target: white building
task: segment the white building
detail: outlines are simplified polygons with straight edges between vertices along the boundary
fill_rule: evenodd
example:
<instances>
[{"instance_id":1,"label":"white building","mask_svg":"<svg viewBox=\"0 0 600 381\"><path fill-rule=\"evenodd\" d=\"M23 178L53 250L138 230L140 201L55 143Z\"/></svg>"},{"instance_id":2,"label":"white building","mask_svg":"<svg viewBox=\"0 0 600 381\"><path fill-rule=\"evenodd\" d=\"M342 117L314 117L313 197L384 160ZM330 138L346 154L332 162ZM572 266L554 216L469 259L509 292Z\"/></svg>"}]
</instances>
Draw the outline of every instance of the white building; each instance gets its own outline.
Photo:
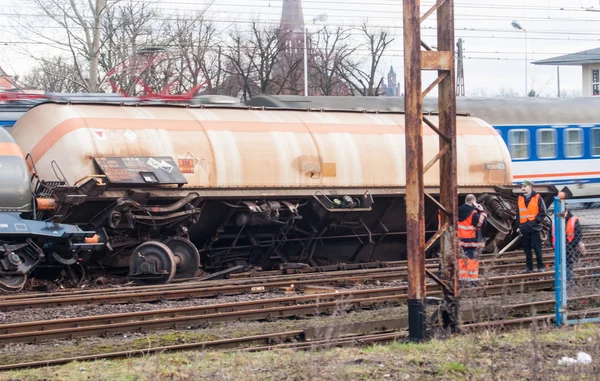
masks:
<instances>
[{"instance_id":1,"label":"white building","mask_svg":"<svg viewBox=\"0 0 600 381\"><path fill-rule=\"evenodd\" d=\"M582 66L582 96L587 97L600 96L600 48L593 49L584 51L550 58L533 62L533 64L538 65L567 66Z\"/></svg>"}]
</instances>

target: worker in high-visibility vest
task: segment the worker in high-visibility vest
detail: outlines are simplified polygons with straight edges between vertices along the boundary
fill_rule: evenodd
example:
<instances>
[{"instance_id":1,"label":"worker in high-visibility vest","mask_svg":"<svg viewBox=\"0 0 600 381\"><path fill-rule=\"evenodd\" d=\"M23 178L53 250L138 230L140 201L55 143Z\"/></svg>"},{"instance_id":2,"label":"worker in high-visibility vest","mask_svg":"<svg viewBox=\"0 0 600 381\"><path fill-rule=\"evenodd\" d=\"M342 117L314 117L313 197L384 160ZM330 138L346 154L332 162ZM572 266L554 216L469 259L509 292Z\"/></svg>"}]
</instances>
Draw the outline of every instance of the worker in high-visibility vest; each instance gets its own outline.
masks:
<instances>
[{"instance_id":1,"label":"worker in high-visibility vest","mask_svg":"<svg viewBox=\"0 0 600 381\"><path fill-rule=\"evenodd\" d=\"M567 277L568 282L572 280L573 272L576 262L585 249L582 240L583 235L581 225L578 217L573 215L569 210L565 210L564 212L559 214L559 216L565 218L565 237ZM553 248L555 245L555 231L553 225L552 244Z\"/></svg>"},{"instance_id":2,"label":"worker in high-visibility vest","mask_svg":"<svg viewBox=\"0 0 600 381\"><path fill-rule=\"evenodd\" d=\"M461 205L458 211L458 235L460 247L466 256L463 258L459 259L459 280L475 281L478 280L478 275L479 261L477 258L477 254L484 245L482 237L481 230L488 216L481 206L476 203L476 197L472 194L466 195L465 203Z\"/></svg>"},{"instance_id":3,"label":"worker in high-visibility vest","mask_svg":"<svg viewBox=\"0 0 600 381\"><path fill-rule=\"evenodd\" d=\"M468 194L464 204L459 207L458 214L458 234L460 246L462 247L466 256L471 259L475 259L477 249L483 246L481 230L488 216L481 206L476 203L476 197L472 194Z\"/></svg>"},{"instance_id":4,"label":"worker in high-visibility vest","mask_svg":"<svg viewBox=\"0 0 600 381\"><path fill-rule=\"evenodd\" d=\"M523 248L526 258L526 268L525 272L533 272L533 266L532 250L535 251L537 264L537 271L543 271L544 265L543 265L541 237L542 223L546 215L546 207L544 202L540 195L533 190L533 184L528 181L523 181L520 186L524 194L518 196L518 205L519 225L517 232L521 234L523 238Z\"/></svg>"}]
</instances>

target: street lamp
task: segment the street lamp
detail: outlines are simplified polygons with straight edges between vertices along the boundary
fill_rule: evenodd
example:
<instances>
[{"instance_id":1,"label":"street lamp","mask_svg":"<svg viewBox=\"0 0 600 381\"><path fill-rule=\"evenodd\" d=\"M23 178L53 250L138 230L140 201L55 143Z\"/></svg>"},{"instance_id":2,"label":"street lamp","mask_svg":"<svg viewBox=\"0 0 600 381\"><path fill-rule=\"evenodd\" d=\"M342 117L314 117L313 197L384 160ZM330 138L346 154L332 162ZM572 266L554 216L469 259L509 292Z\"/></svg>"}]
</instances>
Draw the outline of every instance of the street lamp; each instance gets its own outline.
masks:
<instances>
[{"instance_id":1,"label":"street lamp","mask_svg":"<svg viewBox=\"0 0 600 381\"><path fill-rule=\"evenodd\" d=\"M304 31L304 96L308 96L308 78L307 57L307 49L308 51L307 43L307 39L308 29L309 28L305 27L303 33ZM327 20L328 16L327 13L322 13L312 19L312 24L318 21L322 22Z\"/></svg>"},{"instance_id":2,"label":"street lamp","mask_svg":"<svg viewBox=\"0 0 600 381\"><path fill-rule=\"evenodd\" d=\"M527 32L517 21L513 20L511 24L513 28L519 30L523 30L525 33L525 85L525 96L528 96L528 82L527 69L528 65L527 58L528 57L527 50L528 41L527 36Z\"/></svg>"}]
</instances>

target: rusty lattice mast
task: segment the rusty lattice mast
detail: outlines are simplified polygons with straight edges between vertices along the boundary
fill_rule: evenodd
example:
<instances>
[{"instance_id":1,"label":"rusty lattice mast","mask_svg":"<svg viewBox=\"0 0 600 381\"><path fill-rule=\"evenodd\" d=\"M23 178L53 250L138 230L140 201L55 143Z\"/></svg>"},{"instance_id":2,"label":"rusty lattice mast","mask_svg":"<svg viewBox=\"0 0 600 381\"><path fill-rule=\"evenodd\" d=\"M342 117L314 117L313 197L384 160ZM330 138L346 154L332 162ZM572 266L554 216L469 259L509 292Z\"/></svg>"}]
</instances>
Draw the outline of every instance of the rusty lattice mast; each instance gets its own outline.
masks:
<instances>
[{"instance_id":1,"label":"rusty lattice mast","mask_svg":"<svg viewBox=\"0 0 600 381\"><path fill-rule=\"evenodd\" d=\"M420 340L426 337L425 299L426 295L425 278L427 274L441 285L444 291L444 302L442 308L444 325L455 329L457 324L459 286L457 277L456 262L458 250L458 240L456 231L457 219L457 194L456 109L454 50L454 0L437 0L435 5L421 16L420 11L420 0L403 0L404 38L406 153L407 166L406 191L408 271L409 275L408 294L409 322L409 336L413 339ZM425 243L425 226L424 201L426 196L437 204L441 212L441 225L439 231ZM439 239L441 240L442 281L425 270L425 251ZM428 163L424 166L423 153L423 123L439 135L439 153ZM424 173L439 161L440 174L440 197L439 202L426 192L424 185ZM421 23L435 12L437 15L437 51L421 40ZM437 86L438 90L439 126L434 125L433 118L422 115L422 99ZM426 89L422 91L422 70L438 70L438 77Z\"/></svg>"}]
</instances>

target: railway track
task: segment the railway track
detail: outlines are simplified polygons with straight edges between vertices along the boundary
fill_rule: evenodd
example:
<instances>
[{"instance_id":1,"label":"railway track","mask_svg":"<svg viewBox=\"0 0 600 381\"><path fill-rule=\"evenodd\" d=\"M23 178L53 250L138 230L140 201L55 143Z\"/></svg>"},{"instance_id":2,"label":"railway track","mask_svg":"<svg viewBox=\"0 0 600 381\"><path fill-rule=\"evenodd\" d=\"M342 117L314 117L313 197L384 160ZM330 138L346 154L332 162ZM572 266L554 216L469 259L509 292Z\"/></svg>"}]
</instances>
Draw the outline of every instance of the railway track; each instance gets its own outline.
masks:
<instances>
[{"instance_id":1,"label":"railway track","mask_svg":"<svg viewBox=\"0 0 600 381\"><path fill-rule=\"evenodd\" d=\"M129 286L79 290L63 290L52 293L24 293L0 295L0 301L26 298L30 299L38 297L68 296L99 293L124 292L131 290L141 291L146 290L164 290L188 287L192 284L197 284L203 286L211 286L281 280L299 280L325 276L324 273L332 273L337 272L342 275L367 274L371 272L384 271L406 270L406 261L394 261L390 262L374 262L362 264L343 264L321 267L317 269L312 268L294 271L293 273L284 274L272 271L249 272L238 274L232 274L230 279L206 281L201 281L190 279L186 282L155 286ZM481 266L483 271L494 272L503 272L524 267L524 260L522 252L514 252L508 257L504 254L500 257L489 254L482 255ZM585 260L597 260L600 256L600 243L595 245L589 245ZM428 270L435 270L439 264L439 259L427 259L426 266ZM548 264L552 264L555 256L547 250L543 254L544 261Z\"/></svg>"},{"instance_id":2,"label":"railway track","mask_svg":"<svg viewBox=\"0 0 600 381\"><path fill-rule=\"evenodd\" d=\"M147 290L168 292L196 287L208 288L231 285L247 285L279 281L298 284L299 282L329 276L335 279L336 275L323 275L327 274L338 274L337 277L355 277L359 274L364 275L391 272L406 272L406 261L395 261L391 262L374 262L366 264L335 265L322 267L318 269L305 269L288 274L281 274L281 272L258 272L252 276L248 273L234 275L230 279L206 281L190 280L186 282L155 286L130 286L79 290L65 290L52 293L25 293L0 295L0 312L3 304L8 301L14 301L23 299L32 300L40 298L46 299L65 298L87 295L96 295L120 294L130 292L143 292ZM481 275L522 270L524 266L524 260L522 252L514 251L498 257L493 254L486 254L482 256L481 265ZM600 262L600 244L590 244L585 259ZM437 271L438 259L427 259L426 268L431 271ZM547 248L544 253L544 262L552 265L554 257ZM259 287L253 290L251 286L248 292L259 292ZM382 279L373 276L373 280L386 280L384 275ZM215 295L210 293L205 296L192 296L195 297L209 297Z\"/></svg>"},{"instance_id":3,"label":"railway track","mask_svg":"<svg viewBox=\"0 0 600 381\"><path fill-rule=\"evenodd\" d=\"M329 294L309 295L298 295L289 297L190 307L103 315L8 324L0 325L0 344L20 342L30 343L56 339L71 339L94 336L103 336L134 332L144 332L160 329L181 329L218 322L283 318L295 316L310 316L331 313L337 310L358 309L370 308L377 305L398 305L407 301L407 287L391 287L371 290L353 290ZM489 285L465 290L464 296L483 294L487 296L508 293L519 293L546 290L552 290L554 281L546 274L524 274L511 278L512 283L506 283L506 279L491 279ZM428 288L428 296L441 296L441 288L431 284ZM537 308L549 304L545 302L540 305L532 305ZM535 279L542 276L547 279Z\"/></svg>"},{"instance_id":4,"label":"railway track","mask_svg":"<svg viewBox=\"0 0 600 381\"><path fill-rule=\"evenodd\" d=\"M236 295L244 293L259 293L279 290L283 287L289 287L293 284L296 289L305 287L330 285L339 286L381 281L405 280L407 273L406 269L396 268L385 268L380 269L312 274L302 274L303 279L295 276L285 278L277 277L273 279L253 279L221 285L207 285L195 283L190 283L151 288L113 289L103 292L99 290L92 290L88 292L48 294L36 294L33 298L26 295L10 295L0 301L0 311L5 311L32 308L57 307L71 305L116 304L133 303L213 297L220 295ZM524 274L490 277L485 280L492 286L500 287L516 280L536 278L541 276L550 277L554 272L548 271L543 273L531 274ZM586 268L586 271L600 271L600 267ZM430 284L429 289L435 289L438 285Z\"/></svg>"},{"instance_id":5,"label":"railway track","mask_svg":"<svg viewBox=\"0 0 600 381\"><path fill-rule=\"evenodd\" d=\"M292 285L297 289L312 286L325 286L329 285L340 286L373 282L405 280L407 276L407 268L391 266L382 268L310 273L269 276L257 278L238 278L207 282L193 282L160 286L132 287L104 289L82 290L67 292L5 295L0 298L0 311L6 311L30 308L57 307L71 305L116 304L150 302L165 300L178 300L192 298L201 298L214 297L220 295L236 295L244 293L259 293L278 290ZM498 264L499 258L487 258L482 261L482 277L500 269L520 269L524 264L518 263ZM489 276L489 281L493 283L507 283L524 276L538 276L536 275L519 274L515 275ZM597 261L600 257L600 251L594 251L590 250L584 260ZM437 271L437 263L427 264L427 268L432 271ZM598 272L600 268L591 267L586 270ZM543 272L549 276L554 272Z\"/></svg>"},{"instance_id":6,"label":"railway track","mask_svg":"<svg viewBox=\"0 0 600 381\"><path fill-rule=\"evenodd\" d=\"M243 351L259 351L285 349L303 350L380 343L403 340L407 337L407 318L384 321L353 324L345 326L327 327L316 329L296 330L235 338L146 348L142 350L131 350L30 362L7 364L0 365L0 371L4 371L65 364L75 361L87 361L136 357L159 353L192 350ZM473 331L492 328L503 329L517 328L534 324L544 323L551 324L555 318L554 313L488 321L475 321L471 320L461 326L463 331ZM533 304L542 305L554 304L552 300L533 303L503 306L502 310L517 311L523 311L531 308ZM600 309L582 312L575 311L570 313L570 317L582 317L586 314L600 314ZM324 338L323 332L334 332L342 337ZM463 314L463 319L476 314L468 311Z\"/></svg>"}]
</instances>

